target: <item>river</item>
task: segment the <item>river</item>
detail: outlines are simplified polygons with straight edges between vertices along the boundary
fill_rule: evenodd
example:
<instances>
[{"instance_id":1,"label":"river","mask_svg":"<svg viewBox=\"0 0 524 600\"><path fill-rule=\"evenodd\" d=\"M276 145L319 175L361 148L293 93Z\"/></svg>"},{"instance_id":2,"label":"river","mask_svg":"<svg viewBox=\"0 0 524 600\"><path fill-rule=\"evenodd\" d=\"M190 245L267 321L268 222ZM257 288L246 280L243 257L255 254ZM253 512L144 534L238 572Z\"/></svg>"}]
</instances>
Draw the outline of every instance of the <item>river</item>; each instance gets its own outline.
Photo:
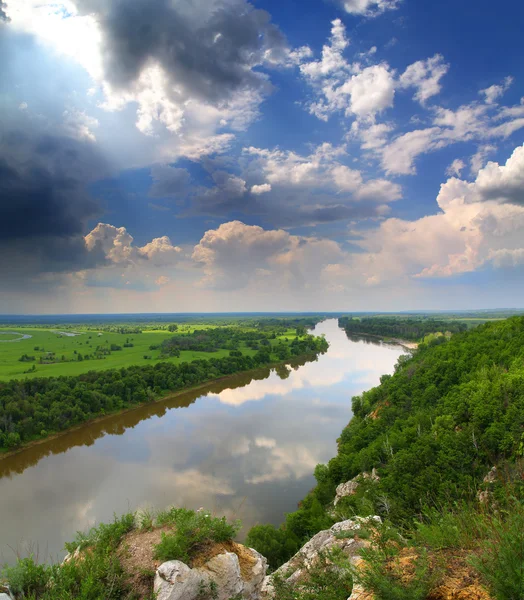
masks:
<instances>
[{"instance_id":1,"label":"river","mask_svg":"<svg viewBox=\"0 0 524 600\"><path fill-rule=\"evenodd\" d=\"M0 460L0 564L14 561L16 552L37 554L40 561L60 560L64 555L63 543L72 540L76 532L130 510L141 508L164 508L171 504L196 509L204 507L218 514L243 520L244 531L256 523L280 523L315 484L313 470L318 463L325 463L336 454L336 439L351 417L351 397L377 384L382 374L391 373L399 356L405 352L401 347L373 341L349 339L333 318L318 324L313 333L325 335L330 344L328 352L316 361L236 376L225 381L88 425Z\"/></svg>"}]
</instances>

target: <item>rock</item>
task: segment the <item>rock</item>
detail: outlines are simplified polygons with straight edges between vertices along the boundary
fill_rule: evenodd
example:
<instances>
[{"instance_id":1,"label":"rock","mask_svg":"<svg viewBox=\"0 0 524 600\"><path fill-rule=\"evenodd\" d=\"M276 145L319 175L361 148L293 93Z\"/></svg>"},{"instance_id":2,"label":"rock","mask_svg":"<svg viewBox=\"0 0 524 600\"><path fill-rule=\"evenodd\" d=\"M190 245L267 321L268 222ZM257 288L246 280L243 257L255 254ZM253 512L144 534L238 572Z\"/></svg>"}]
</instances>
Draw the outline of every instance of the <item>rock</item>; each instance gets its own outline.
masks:
<instances>
[{"instance_id":1,"label":"rock","mask_svg":"<svg viewBox=\"0 0 524 600\"><path fill-rule=\"evenodd\" d=\"M339 485L336 489L336 496L334 502L335 507L341 499L355 494L360 484L354 479Z\"/></svg>"},{"instance_id":2,"label":"rock","mask_svg":"<svg viewBox=\"0 0 524 600\"><path fill-rule=\"evenodd\" d=\"M497 468L495 465L484 478L483 482L487 484L490 484L495 482L497 478Z\"/></svg>"},{"instance_id":3,"label":"rock","mask_svg":"<svg viewBox=\"0 0 524 600\"><path fill-rule=\"evenodd\" d=\"M348 600L374 600L374 595L370 592L366 591L361 585L357 583L353 587L352 593Z\"/></svg>"},{"instance_id":4,"label":"rock","mask_svg":"<svg viewBox=\"0 0 524 600\"><path fill-rule=\"evenodd\" d=\"M356 535L363 525L376 525L381 523L381 518L376 516L367 518L358 517L335 524L328 530L321 531L310 540L286 563L279 568L273 575L266 577L263 583L260 596L261 600L270 600L275 599L275 592L272 582L272 577L276 575L280 577L289 584L298 585L307 575L308 571L318 560L321 553L327 552L335 548L340 548L350 559L359 558L360 550L370 546L370 542L363 539L356 539ZM344 537L336 537L342 533L349 534Z\"/></svg>"},{"instance_id":5,"label":"rock","mask_svg":"<svg viewBox=\"0 0 524 600\"><path fill-rule=\"evenodd\" d=\"M82 558L81 549L79 545L73 553L68 553L67 555L62 562L62 564L66 564L73 560L78 560Z\"/></svg>"},{"instance_id":6,"label":"rock","mask_svg":"<svg viewBox=\"0 0 524 600\"><path fill-rule=\"evenodd\" d=\"M335 507L341 499L355 494L362 480L370 480L376 482L380 480L380 479L375 468L373 468L371 474L366 472L361 474L349 481L345 483L340 484L336 489L336 496L334 502Z\"/></svg>"},{"instance_id":7,"label":"rock","mask_svg":"<svg viewBox=\"0 0 524 600\"><path fill-rule=\"evenodd\" d=\"M12 600L10 595L9 595L6 593L0 592L0 600Z\"/></svg>"},{"instance_id":8,"label":"rock","mask_svg":"<svg viewBox=\"0 0 524 600\"><path fill-rule=\"evenodd\" d=\"M228 551L227 553L219 555L210 560L205 566L210 572L210 576L217 586L218 590L217 600L228 600L231 598L236 597L244 591L244 583L241 577L240 566L237 555Z\"/></svg>"},{"instance_id":9,"label":"rock","mask_svg":"<svg viewBox=\"0 0 524 600\"><path fill-rule=\"evenodd\" d=\"M486 490L482 491L479 491L477 494L478 501L482 504L485 505L489 504L491 502L493 495L490 491Z\"/></svg>"},{"instance_id":10,"label":"rock","mask_svg":"<svg viewBox=\"0 0 524 600\"><path fill-rule=\"evenodd\" d=\"M157 600L189 600L197 597L203 585L208 585L208 578L196 573L186 565L180 561L170 561L161 565L156 572L154 582L154 590Z\"/></svg>"},{"instance_id":11,"label":"rock","mask_svg":"<svg viewBox=\"0 0 524 600\"><path fill-rule=\"evenodd\" d=\"M238 597L244 600L258 600L267 569L267 562L265 558L253 549L249 549L242 546L238 554L231 552L225 552L210 559L203 566L192 569L180 561L170 561L161 565L156 572L154 583L154 590L157 600L227 600Z\"/></svg>"},{"instance_id":12,"label":"rock","mask_svg":"<svg viewBox=\"0 0 524 600\"><path fill-rule=\"evenodd\" d=\"M374 595L370 592L365 589L362 585L358 583L354 583L351 596L347 600L374 600ZM360 557L354 557L351 561L354 567L357 571L363 568L366 562Z\"/></svg>"}]
</instances>

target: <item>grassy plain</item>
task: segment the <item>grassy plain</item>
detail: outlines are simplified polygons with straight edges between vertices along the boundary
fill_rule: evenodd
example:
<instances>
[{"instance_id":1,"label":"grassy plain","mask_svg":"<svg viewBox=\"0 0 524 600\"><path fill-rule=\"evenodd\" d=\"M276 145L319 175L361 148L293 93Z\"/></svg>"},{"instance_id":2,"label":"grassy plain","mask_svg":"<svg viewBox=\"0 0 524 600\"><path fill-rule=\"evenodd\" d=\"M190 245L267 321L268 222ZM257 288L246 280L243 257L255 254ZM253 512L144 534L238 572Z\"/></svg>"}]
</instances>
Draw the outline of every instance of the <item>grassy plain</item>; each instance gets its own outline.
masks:
<instances>
[{"instance_id":1,"label":"grassy plain","mask_svg":"<svg viewBox=\"0 0 524 600\"><path fill-rule=\"evenodd\" d=\"M93 330L80 327L75 329L68 328L58 329L23 327L0 327L0 382L14 379L57 376L74 376L94 370L102 370L154 363L159 361L177 364L198 359L220 358L229 356L229 350L221 349L215 352L182 351L179 357L160 357L160 350L150 350L150 346L156 346L177 334L164 330L146 330L142 333L126 334ZM78 356L92 355L98 346L110 349L113 344L123 349L114 351L100 359L78 360ZM194 324L180 326L179 333L208 329L206 325ZM296 335L295 331L291 329L271 341L272 345L285 338L291 341ZM244 355L251 356L257 353L242 343L239 348ZM19 359L25 354L36 359L22 362ZM24 336L32 336L28 339L21 339L10 341ZM125 342L133 344L133 347L124 347ZM49 364L45 362L51 360L56 361ZM49 353L53 353L55 358L51 358Z\"/></svg>"}]
</instances>

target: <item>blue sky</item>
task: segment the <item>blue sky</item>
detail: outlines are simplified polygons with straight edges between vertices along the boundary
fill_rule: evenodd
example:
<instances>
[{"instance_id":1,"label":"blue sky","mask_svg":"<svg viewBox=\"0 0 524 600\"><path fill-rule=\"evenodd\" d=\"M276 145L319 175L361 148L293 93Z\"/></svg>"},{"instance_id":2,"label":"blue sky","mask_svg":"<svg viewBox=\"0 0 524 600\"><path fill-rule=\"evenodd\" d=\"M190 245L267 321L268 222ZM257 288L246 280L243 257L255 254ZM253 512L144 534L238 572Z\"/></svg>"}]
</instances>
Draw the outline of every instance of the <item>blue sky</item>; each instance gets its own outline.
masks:
<instances>
[{"instance_id":1,"label":"blue sky","mask_svg":"<svg viewBox=\"0 0 524 600\"><path fill-rule=\"evenodd\" d=\"M514 0L423 3L412 0L288 0L284 1L210 0L20 0L0 4L0 46L5 66L0 86L2 133L0 145L0 249L4 258L0 275L6 283L1 312L92 312L262 310L374 310L447 309L522 306L524 260L524 79L522 74L524 5Z\"/></svg>"}]
</instances>

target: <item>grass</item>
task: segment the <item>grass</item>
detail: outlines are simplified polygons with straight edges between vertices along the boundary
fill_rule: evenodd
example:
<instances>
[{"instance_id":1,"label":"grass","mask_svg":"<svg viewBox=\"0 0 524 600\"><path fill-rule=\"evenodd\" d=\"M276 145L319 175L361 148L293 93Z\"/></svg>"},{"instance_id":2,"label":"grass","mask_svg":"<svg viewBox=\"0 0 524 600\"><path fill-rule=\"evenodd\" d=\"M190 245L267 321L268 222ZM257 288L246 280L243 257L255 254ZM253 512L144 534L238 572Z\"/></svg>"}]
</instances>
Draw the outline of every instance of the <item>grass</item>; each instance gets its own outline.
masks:
<instances>
[{"instance_id":1,"label":"grass","mask_svg":"<svg viewBox=\"0 0 524 600\"><path fill-rule=\"evenodd\" d=\"M27 600L137 600L149 600L135 590L119 559L119 546L125 542L125 535L134 530L147 530L153 527L170 528L169 533L164 534L155 551L156 557L162 561L177 560L189 562L194 555L209 542L224 542L232 540L240 528L240 522L228 523L225 518L216 518L207 512L173 508L160 513L127 514L120 518L115 518L112 524L102 524L86 533L78 533L74 541L65 546L72 556L66 563L51 565L39 564L33 556L21 558L15 566L4 568L1 579L6 578L15 597ZM146 572L147 577L151 580L154 573ZM209 598L208 589L202 598ZM152 588L150 599L154 600Z\"/></svg>"},{"instance_id":2,"label":"grass","mask_svg":"<svg viewBox=\"0 0 524 600\"><path fill-rule=\"evenodd\" d=\"M203 511L194 511L182 508L174 508L168 511L160 513L155 520L159 526L173 526L173 531L169 533L163 533L161 542L157 546L155 550L155 558L163 561L176 560L188 563L201 548L208 542L225 542L234 538L242 525L237 521L230 525L224 517L220 518L212 517L210 513Z\"/></svg>"},{"instance_id":3,"label":"grass","mask_svg":"<svg viewBox=\"0 0 524 600\"><path fill-rule=\"evenodd\" d=\"M155 363L161 361L177 364L199 359L220 358L229 356L229 350L223 349L213 352L182 351L180 357L160 358L160 350L149 350L150 346L158 345L175 334L162 330L153 330L138 334L126 334L99 332L80 328L72 330L80 334L74 337L62 336L54 330L41 328L20 328L4 327L0 325L0 332L14 332L17 336L31 335L31 338L7 343L0 341L0 381L14 379L59 376L75 376L94 370L103 370ZM92 354L98 345L110 348L111 344L121 346L123 350L113 351L102 359L95 359L78 361L78 355ZM274 346L281 339L292 340L295 336L294 330L290 330L283 335L271 341ZM40 364L40 357L45 360L49 352L54 353L58 361L51 364ZM181 330L185 333L198 329L205 329L206 326L192 325L190 329L187 325ZM244 355L254 355L255 351L242 344L240 348ZM35 361L19 362L20 357L25 354L31 357L35 356ZM128 340L134 346L126 348L122 345ZM0 335L0 339L7 339L8 335ZM71 332L70 328L62 331ZM34 367L35 371L27 372ZM152 357L147 359L143 356Z\"/></svg>"}]
</instances>

